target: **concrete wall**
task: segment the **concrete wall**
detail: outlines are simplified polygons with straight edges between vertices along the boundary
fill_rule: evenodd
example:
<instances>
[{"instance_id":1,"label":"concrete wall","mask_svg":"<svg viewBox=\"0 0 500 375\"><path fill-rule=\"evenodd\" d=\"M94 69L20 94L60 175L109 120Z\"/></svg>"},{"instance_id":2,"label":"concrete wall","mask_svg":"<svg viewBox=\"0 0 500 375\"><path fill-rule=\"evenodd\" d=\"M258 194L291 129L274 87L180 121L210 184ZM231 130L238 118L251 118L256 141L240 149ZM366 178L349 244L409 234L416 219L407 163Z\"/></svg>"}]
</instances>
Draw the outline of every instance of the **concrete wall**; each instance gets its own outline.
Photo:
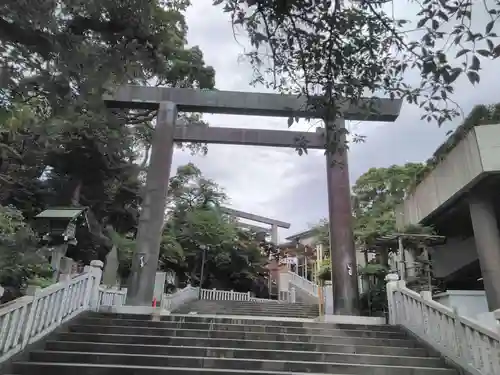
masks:
<instances>
[{"instance_id":1,"label":"concrete wall","mask_svg":"<svg viewBox=\"0 0 500 375\"><path fill-rule=\"evenodd\" d=\"M475 131L477 142L480 152L482 167L485 172L491 172L500 171L500 123L495 125L484 125L475 128Z\"/></svg>"},{"instance_id":2,"label":"concrete wall","mask_svg":"<svg viewBox=\"0 0 500 375\"><path fill-rule=\"evenodd\" d=\"M451 308L457 308L460 315L479 320L478 316L489 312L485 291L452 290L433 296L433 300Z\"/></svg>"},{"instance_id":3,"label":"concrete wall","mask_svg":"<svg viewBox=\"0 0 500 375\"><path fill-rule=\"evenodd\" d=\"M478 127L469 133L466 138L455 147L416 188L414 191L397 210L396 215L398 227L404 227L405 225L418 223L458 193L470 182L481 174L483 170L481 158L477 140L476 139L476 132L482 133L482 131L476 130L483 127ZM498 127L500 131L500 125L493 125Z\"/></svg>"},{"instance_id":4,"label":"concrete wall","mask_svg":"<svg viewBox=\"0 0 500 375\"><path fill-rule=\"evenodd\" d=\"M416 188L414 192L396 210L396 216L398 227L404 227L405 225L418 223L448 201L463 192L464 188L476 178L480 177L484 172L500 172L500 124L493 125L484 125L476 127L468 134L466 138L457 145Z\"/></svg>"},{"instance_id":5,"label":"concrete wall","mask_svg":"<svg viewBox=\"0 0 500 375\"><path fill-rule=\"evenodd\" d=\"M448 239L446 244L433 247L431 254L434 277L435 276L440 278L445 277L478 259L477 252L473 236L466 239L452 238Z\"/></svg>"}]
</instances>

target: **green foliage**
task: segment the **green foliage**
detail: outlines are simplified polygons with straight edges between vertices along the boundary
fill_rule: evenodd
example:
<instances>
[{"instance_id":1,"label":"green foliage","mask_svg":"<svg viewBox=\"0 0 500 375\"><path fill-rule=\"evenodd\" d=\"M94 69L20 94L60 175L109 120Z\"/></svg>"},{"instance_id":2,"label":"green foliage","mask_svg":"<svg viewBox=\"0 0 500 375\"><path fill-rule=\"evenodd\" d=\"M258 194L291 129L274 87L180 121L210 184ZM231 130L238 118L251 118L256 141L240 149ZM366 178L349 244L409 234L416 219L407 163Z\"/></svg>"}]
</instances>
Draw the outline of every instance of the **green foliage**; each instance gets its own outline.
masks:
<instances>
[{"instance_id":1,"label":"green foliage","mask_svg":"<svg viewBox=\"0 0 500 375\"><path fill-rule=\"evenodd\" d=\"M398 205L402 203L416 178L426 166L421 163L408 163L402 166L394 165L387 168L372 168L358 178L352 189L353 193L353 210L355 238L359 245L366 248L372 245L375 239L381 236L397 232L396 225L395 210Z\"/></svg>"},{"instance_id":2,"label":"green foliage","mask_svg":"<svg viewBox=\"0 0 500 375\"><path fill-rule=\"evenodd\" d=\"M426 165L419 163L408 163L401 166L396 165L386 168L372 168L358 178L352 189L353 229L357 246L365 249L371 247L377 238L397 232L395 212L396 207L403 202L404 198L409 194L412 185L421 171L426 169ZM324 219L314 227L318 243L322 244L329 250L329 240L328 221ZM404 229L403 233L422 234L433 234L432 228L416 225Z\"/></svg>"},{"instance_id":3,"label":"green foliage","mask_svg":"<svg viewBox=\"0 0 500 375\"><path fill-rule=\"evenodd\" d=\"M261 280L268 254L252 233L240 230L231 218L224 215L216 208L226 201L225 193L216 183L203 177L201 171L191 163L178 168L176 175L170 179L168 203L168 207L160 251L160 270L174 270L183 282L189 280L197 286L201 283L204 287L211 288L233 289L239 291L252 290L258 294L266 296ZM207 248L204 280L200 280L202 248Z\"/></svg>"},{"instance_id":4,"label":"green foliage","mask_svg":"<svg viewBox=\"0 0 500 375\"><path fill-rule=\"evenodd\" d=\"M129 236L121 234L112 229L108 232L114 247L115 246L117 250L119 266L118 267L118 273L122 280L126 280L130 273L132 265L133 254L134 254L136 244L134 239Z\"/></svg>"},{"instance_id":5,"label":"green foliage","mask_svg":"<svg viewBox=\"0 0 500 375\"><path fill-rule=\"evenodd\" d=\"M385 277L388 272L388 268L384 265L376 263L369 263L364 267L360 268L358 272L361 276L364 283L368 288L364 291L360 297L360 303L361 313L369 316L376 315L380 315L387 311L387 301Z\"/></svg>"},{"instance_id":6,"label":"green foliage","mask_svg":"<svg viewBox=\"0 0 500 375\"><path fill-rule=\"evenodd\" d=\"M316 245L322 245L324 249L324 255L329 257L330 244L328 219L321 219L319 223L313 226L313 234L315 238Z\"/></svg>"},{"instance_id":7,"label":"green foliage","mask_svg":"<svg viewBox=\"0 0 500 375\"><path fill-rule=\"evenodd\" d=\"M3 59L5 66L9 66L3 78L8 88L7 94L26 95L39 95L47 100L53 113L58 113L87 108L99 103L105 85L127 82L144 83L152 79L160 84L180 87L193 86L204 88L213 88L214 72L212 68L204 66L202 53L198 47L186 48L186 26L183 13L190 2L182 0L165 2L157 0L153 1L133 0L124 2L111 0L82 2L71 0L60 0L49 2L31 3L8 0L3 5L0 21L0 51L4 52Z\"/></svg>"},{"instance_id":8,"label":"green foliage","mask_svg":"<svg viewBox=\"0 0 500 375\"><path fill-rule=\"evenodd\" d=\"M320 280L325 281L330 281L331 279L331 263L330 259L325 259L321 261L321 262L319 270L317 274L317 276Z\"/></svg>"},{"instance_id":9,"label":"green foliage","mask_svg":"<svg viewBox=\"0 0 500 375\"><path fill-rule=\"evenodd\" d=\"M375 276L380 277L378 278L384 279L388 271L387 267L385 265L374 263L369 263L358 271L360 275Z\"/></svg>"},{"instance_id":10,"label":"green foliage","mask_svg":"<svg viewBox=\"0 0 500 375\"><path fill-rule=\"evenodd\" d=\"M0 90L0 205L15 205L29 219L48 206L85 206L91 209L90 231L77 232L78 245L70 247L69 252L74 259L87 263L96 256L103 261L113 242L111 233L118 233L122 238L131 239L136 233L144 174L150 151L156 111L109 110L103 105L102 96L110 86L127 83L213 89L215 79L214 69L206 66L200 48L187 46L184 12L189 4L187 0L163 1L85 1L63 0L29 4L23 2L7 0L0 11L0 71L2 84ZM120 255L127 264L133 245L120 246ZM202 122L199 114L183 115L187 121ZM188 146L194 151L205 151L204 145ZM128 265L120 271L126 275Z\"/></svg>"},{"instance_id":11,"label":"green foliage","mask_svg":"<svg viewBox=\"0 0 500 375\"><path fill-rule=\"evenodd\" d=\"M37 239L31 228L26 224L22 215L19 211L11 207L0 206L0 284L8 291L2 300L15 298L21 295L23 290L30 280L36 280L42 285L47 284L47 278L51 277L52 272L48 263L41 251L37 249Z\"/></svg>"},{"instance_id":12,"label":"green foliage","mask_svg":"<svg viewBox=\"0 0 500 375\"><path fill-rule=\"evenodd\" d=\"M367 291L361 294L360 299L360 311L363 316L382 316L386 313L388 308L387 303L387 295L385 283L380 283L373 286Z\"/></svg>"},{"instance_id":13,"label":"green foliage","mask_svg":"<svg viewBox=\"0 0 500 375\"><path fill-rule=\"evenodd\" d=\"M460 76L465 76L473 85L480 80L481 61L500 57L500 46L496 32L499 9L498 2L487 0L480 4L469 1L442 0L410 1L410 7L417 7L417 22L394 18L394 5L387 2L362 1L344 2L339 0L316 2L305 0L286 1L226 0L213 0L214 5L223 5L223 10L230 14L234 25L245 30L253 48L246 53L256 72L254 81L280 90L310 97L320 94L324 100L310 100L311 106L329 106L325 113L327 120L344 116L343 103L362 105L361 98L367 93L383 93L392 98L401 98L420 107L425 121L436 121L438 125L459 115L458 104L453 100L454 88ZM339 137L333 136L327 140L329 152L339 148ZM419 80L409 80L409 72L419 74ZM346 130L327 125L338 135ZM476 20L486 18L487 22L472 22L472 14ZM366 109L376 113L371 101ZM290 126L295 119L289 119Z\"/></svg>"}]
</instances>

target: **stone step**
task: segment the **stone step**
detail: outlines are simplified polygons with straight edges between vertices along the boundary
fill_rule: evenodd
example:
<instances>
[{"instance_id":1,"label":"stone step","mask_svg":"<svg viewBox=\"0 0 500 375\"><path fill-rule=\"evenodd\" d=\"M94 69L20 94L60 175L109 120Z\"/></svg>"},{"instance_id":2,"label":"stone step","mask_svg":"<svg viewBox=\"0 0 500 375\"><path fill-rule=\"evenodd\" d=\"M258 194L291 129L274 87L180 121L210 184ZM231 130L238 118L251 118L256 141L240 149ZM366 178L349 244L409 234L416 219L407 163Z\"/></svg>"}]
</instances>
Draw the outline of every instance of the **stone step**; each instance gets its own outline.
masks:
<instances>
[{"instance_id":1,"label":"stone step","mask_svg":"<svg viewBox=\"0 0 500 375\"><path fill-rule=\"evenodd\" d=\"M264 325L236 324L228 324L201 322L190 322L186 323L167 321L135 320L131 320L107 318L85 318L79 320L79 324L84 325L107 326L127 326L178 329L207 330L230 331L239 331L269 333L276 333L308 335L316 335L320 334L324 335L337 336L340 334L344 334L350 337L367 337L390 338L407 338L406 333L393 331L375 330L365 330L345 329L334 327L322 328L288 327L284 326Z\"/></svg>"},{"instance_id":2,"label":"stone step","mask_svg":"<svg viewBox=\"0 0 500 375\"><path fill-rule=\"evenodd\" d=\"M352 338L342 338L327 343L315 342L286 341L280 340L267 341L262 339L250 339L239 336L232 338L196 337L162 336L134 335L122 335L95 333L63 333L58 336L59 341L85 342L114 343L145 345L178 346L217 347L234 347L252 349L287 350L333 352L339 352L339 347L353 348L351 352L358 353L362 353L367 352L375 354L392 354L392 350L399 348L414 349L418 350L416 343L410 341L407 346L398 342L398 345L381 345L377 342L371 342L366 339L360 339L355 342Z\"/></svg>"},{"instance_id":3,"label":"stone step","mask_svg":"<svg viewBox=\"0 0 500 375\"><path fill-rule=\"evenodd\" d=\"M313 318L312 319L319 317L319 313L311 312L278 311L264 311L236 309L203 309L191 308L193 309L188 309L176 311L173 313L182 313L189 314L194 312L200 314L204 314L211 315L209 314L224 315L239 315L248 316L271 317L277 317L275 318L284 317Z\"/></svg>"},{"instance_id":4,"label":"stone step","mask_svg":"<svg viewBox=\"0 0 500 375\"><path fill-rule=\"evenodd\" d=\"M242 325L267 325L271 324L275 326L310 328L335 328L355 330L373 330L382 331L401 332L400 328L396 326L384 325L368 325L346 324L338 324L297 320L285 320L275 319L271 320L244 318L222 317L216 317L197 315L175 314L161 316L161 321L168 322L197 323L237 324ZM102 313L92 313L86 316L97 318L107 318L131 320L151 320L151 315L141 315Z\"/></svg>"},{"instance_id":5,"label":"stone step","mask_svg":"<svg viewBox=\"0 0 500 375\"><path fill-rule=\"evenodd\" d=\"M161 356L122 354L112 354L76 352L42 352L32 352L31 358L34 362L26 363L19 363L13 366L16 372L26 373L24 367L29 367L33 368L33 364L37 365L38 373L46 373L54 374L51 368L56 363L84 364L116 366L116 371L120 371L122 366L131 366L144 369L151 369L156 367L164 369L173 368L191 368L199 369L203 368L236 370L248 372L248 370L259 371L263 373L287 372L362 375L373 375L377 374L392 375L410 374L415 375L457 375L454 370L443 368L396 366L366 365L350 363L304 362L297 361L261 360L251 359L217 358L174 356ZM72 367L70 371L74 375Z\"/></svg>"},{"instance_id":6,"label":"stone step","mask_svg":"<svg viewBox=\"0 0 500 375\"><path fill-rule=\"evenodd\" d=\"M246 309L252 309L275 310L279 309L290 310L300 310L317 308L317 305L307 305L285 304L276 304L248 303L228 304L223 301L219 301L212 303L191 303L187 306L208 307L217 307L230 308L239 309L237 308Z\"/></svg>"},{"instance_id":7,"label":"stone step","mask_svg":"<svg viewBox=\"0 0 500 375\"><path fill-rule=\"evenodd\" d=\"M16 364L16 374L21 375L44 375L48 374L53 375L156 375L201 375L219 375L223 374L228 375L256 374L261 375L289 375L290 372L283 371L261 370L234 370L203 368L166 368L150 366L134 366L94 365L75 363L53 363L21 362ZM446 369L424 369L421 371L412 369L413 372L405 371L401 368L396 368L400 372L384 372L385 368L380 368L380 371L365 372L366 375L390 375L394 374L403 375L456 375L456 373ZM359 374L354 372L346 372L342 373L331 373L328 375L342 375ZM306 372L299 373L295 372L294 375L325 375Z\"/></svg>"},{"instance_id":8,"label":"stone step","mask_svg":"<svg viewBox=\"0 0 500 375\"><path fill-rule=\"evenodd\" d=\"M340 352L319 352L303 351L256 349L249 350L244 348L200 347L180 347L145 345L111 344L87 342L49 341L46 345L46 351L52 351L114 353L130 354L183 356L229 358L252 359L285 360L289 360L309 362L323 362L369 364L401 366L428 367L444 367L444 361L438 357L426 357L425 351L396 348L391 348L391 355L380 355L369 353L370 346L365 348L366 354L356 353L356 347L340 346L336 349Z\"/></svg>"},{"instance_id":9,"label":"stone step","mask_svg":"<svg viewBox=\"0 0 500 375\"><path fill-rule=\"evenodd\" d=\"M182 307L174 312L181 311L202 311L208 313L214 311L219 311L235 313L236 312L251 312L260 313L277 314L275 313L284 314L295 314L310 315L313 310L311 309L279 309L281 308L271 309L242 307L235 308L227 307L212 307L189 306L185 307Z\"/></svg>"},{"instance_id":10,"label":"stone step","mask_svg":"<svg viewBox=\"0 0 500 375\"><path fill-rule=\"evenodd\" d=\"M263 312L274 313L278 312L283 313L303 313L305 314L318 309L308 308L283 308L278 306L274 308L268 308L257 306L253 307L245 306L236 307L224 306L203 306L190 305L186 306L182 306L177 310L193 310L216 311L248 311Z\"/></svg>"},{"instance_id":11,"label":"stone step","mask_svg":"<svg viewBox=\"0 0 500 375\"><path fill-rule=\"evenodd\" d=\"M276 316L274 317L286 316L309 317L314 318L318 316L318 314L310 312L296 311L283 311L279 310L275 311L264 310L238 309L229 309L231 308L223 309L211 309L199 308L193 307L195 308L186 308L174 311L174 313L187 313L196 312L200 314L214 314L237 315L245 315L250 316L254 315L263 316Z\"/></svg>"},{"instance_id":12,"label":"stone step","mask_svg":"<svg viewBox=\"0 0 500 375\"><path fill-rule=\"evenodd\" d=\"M196 300L189 303L192 304L215 304L229 306L233 306L244 305L253 306L257 305L262 306L267 306L271 307L276 306L282 306L286 308L289 307L308 307L314 305L310 303L294 303L275 301L270 302L250 301L241 301L219 300Z\"/></svg>"},{"instance_id":13,"label":"stone step","mask_svg":"<svg viewBox=\"0 0 500 375\"><path fill-rule=\"evenodd\" d=\"M398 346L411 347L416 345L415 341L405 338L354 337L349 336L345 331L336 331L337 336L329 335L325 335L273 333L264 333L260 332L203 330L178 328L141 327L133 326L113 326L91 325L74 325L70 327L70 332L77 333L87 333L119 335L143 335L152 337L189 337L212 338L242 339L255 340L297 342L322 343L341 343L359 345L364 345Z\"/></svg>"},{"instance_id":14,"label":"stone step","mask_svg":"<svg viewBox=\"0 0 500 375\"><path fill-rule=\"evenodd\" d=\"M260 304L256 303L238 304L226 304L222 302L217 302L213 303L191 303L186 306L209 307L215 307L237 309L252 309L273 310L282 309L288 311L296 310L300 310L317 309L317 305L306 305L284 304Z\"/></svg>"},{"instance_id":15,"label":"stone step","mask_svg":"<svg viewBox=\"0 0 500 375\"><path fill-rule=\"evenodd\" d=\"M295 316L300 317L317 317L319 309L317 305L291 304L269 303L262 303L250 301L216 301L198 300L182 306L173 312L182 313L187 313L192 312L216 314L230 314L237 315L260 316L270 316L281 317L279 316L291 317Z\"/></svg>"}]
</instances>

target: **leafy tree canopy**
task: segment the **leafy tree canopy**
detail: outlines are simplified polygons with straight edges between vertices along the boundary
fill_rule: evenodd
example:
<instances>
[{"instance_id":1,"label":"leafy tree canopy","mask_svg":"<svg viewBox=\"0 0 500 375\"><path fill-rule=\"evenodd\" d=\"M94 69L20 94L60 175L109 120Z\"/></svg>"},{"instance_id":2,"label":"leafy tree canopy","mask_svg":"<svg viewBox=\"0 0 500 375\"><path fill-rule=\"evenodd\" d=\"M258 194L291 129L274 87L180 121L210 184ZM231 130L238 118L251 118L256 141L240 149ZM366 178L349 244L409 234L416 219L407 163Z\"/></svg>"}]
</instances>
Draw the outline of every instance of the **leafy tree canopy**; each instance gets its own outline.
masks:
<instances>
[{"instance_id":1,"label":"leafy tree canopy","mask_svg":"<svg viewBox=\"0 0 500 375\"><path fill-rule=\"evenodd\" d=\"M404 199L409 192L416 178L427 166L422 163L408 163L402 166L396 165L386 168L372 168L358 178L352 189L352 207L354 232L357 245L362 248L367 248L371 246L376 238L396 232L396 226L395 209ZM329 233L327 220L322 220L315 228L319 242L329 249ZM407 228L413 233L418 232L422 228Z\"/></svg>"},{"instance_id":2,"label":"leafy tree canopy","mask_svg":"<svg viewBox=\"0 0 500 375\"><path fill-rule=\"evenodd\" d=\"M496 0L474 1L440 0L410 1L407 8L415 7L417 15L415 20L395 19L394 14L395 1L371 1L249 0L213 0L214 5L222 5L224 11L230 14L233 24L247 31L253 49L246 53L255 70L255 83L263 83L273 88L310 97L316 94L324 96L325 102L318 104L334 108L324 113L327 120L343 115L340 105L346 99L358 104L361 97L370 94L401 98L410 103L419 105L424 112L422 118L440 124L461 114L453 97L455 83L464 74L473 85L480 81L481 60L497 58L500 54L500 46L496 32L500 9ZM339 146L334 137L328 144L332 150ZM408 73L418 73L419 80L411 80ZM485 22L472 22L481 19Z\"/></svg>"},{"instance_id":3,"label":"leafy tree canopy","mask_svg":"<svg viewBox=\"0 0 500 375\"><path fill-rule=\"evenodd\" d=\"M221 214L217 207L226 202L227 198L222 189L214 182L204 177L200 169L191 163L179 167L176 175L170 179L169 186L168 206L160 249L159 269L166 271L174 270L182 283L189 281L196 285L202 284L205 288L233 289L244 292L251 290L261 296L267 296L267 288L263 278L269 254L268 249L258 241L253 233L239 229L232 218ZM116 243L119 249L120 267L122 278L126 278L130 270L132 255L129 244L125 239L119 238ZM200 280L203 247L207 254L205 266L204 280Z\"/></svg>"},{"instance_id":4,"label":"leafy tree canopy","mask_svg":"<svg viewBox=\"0 0 500 375\"><path fill-rule=\"evenodd\" d=\"M5 293L2 297L2 302L19 297L26 286L28 282L36 280L41 281L47 281L51 274L51 270L47 263L46 259L42 253L37 247L37 239L35 234L32 230L26 223L21 213L13 207L0 206L0 285L6 289Z\"/></svg>"},{"instance_id":5,"label":"leafy tree canopy","mask_svg":"<svg viewBox=\"0 0 500 375\"><path fill-rule=\"evenodd\" d=\"M145 168L149 157L151 135L154 128L155 111L110 110L105 108L101 98L107 87L125 83L213 89L215 76L213 68L206 66L199 47L187 47L184 12L189 5L188 0L156 1L131 0L127 1L90 1L58 0L46 2L7 1L0 6L0 177L0 205L14 204L29 219L48 206L88 206L91 210L91 236L80 238L74 255L89 249L102 260L110 248L113 231L127 238L135 235ZM201 121L198 114L182 115L189 121ZM196 145L193 150L203 150L203 146Z\"/></svg>"}]
</instances>

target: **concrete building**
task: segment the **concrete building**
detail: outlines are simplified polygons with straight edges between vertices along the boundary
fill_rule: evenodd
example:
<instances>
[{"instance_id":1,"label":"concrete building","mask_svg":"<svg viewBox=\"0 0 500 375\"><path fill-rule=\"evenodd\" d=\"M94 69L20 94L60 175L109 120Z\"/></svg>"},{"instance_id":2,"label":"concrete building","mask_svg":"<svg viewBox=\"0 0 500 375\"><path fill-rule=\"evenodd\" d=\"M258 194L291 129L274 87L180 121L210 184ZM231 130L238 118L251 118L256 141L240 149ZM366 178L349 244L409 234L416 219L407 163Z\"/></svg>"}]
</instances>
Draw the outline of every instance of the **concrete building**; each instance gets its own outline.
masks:
<instances>
[{"instance_id":1,"label":"concrete building","mask_svg":"<svg viewBox=\"0 0 500 375\"><path fill-rule=\"evenodd\" d=\"M500 235L498 223L498 216L500 209L500 137L500 124L475 126L439 161L435 167L415 188L396 212L398 227L403 228L410 224L421 224L434 226L438 234L448 237L446 244L433 247L430 252L434 276L443 280L448 290L484 290L490 312L500 307ZM477 298L478 292L472 293Z\"/></svg>"}]
</instances>

